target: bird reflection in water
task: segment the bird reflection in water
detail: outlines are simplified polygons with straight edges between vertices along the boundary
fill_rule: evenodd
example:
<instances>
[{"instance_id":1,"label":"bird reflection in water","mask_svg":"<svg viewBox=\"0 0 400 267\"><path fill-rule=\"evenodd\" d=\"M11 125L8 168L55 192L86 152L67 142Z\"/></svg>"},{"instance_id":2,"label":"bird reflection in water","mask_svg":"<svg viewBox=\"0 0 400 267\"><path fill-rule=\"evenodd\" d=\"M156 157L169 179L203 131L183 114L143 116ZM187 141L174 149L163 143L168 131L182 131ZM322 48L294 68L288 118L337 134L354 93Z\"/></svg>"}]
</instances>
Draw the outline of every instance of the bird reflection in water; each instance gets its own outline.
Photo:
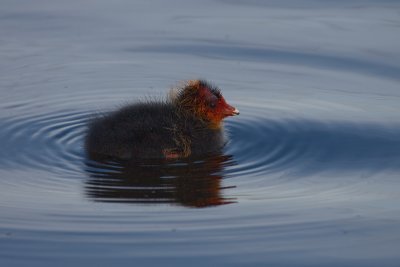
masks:
<instances>
[{"instance_id":1,"label":"bird reflection in water","mask_svg":"<svg viewBox=\"0 0 400 267\"><path fill-rule=\"evenodd\" d=\"M85 187L87 196L94 201L109 202L152 204L173 203L188 207L199 208L234 203L236 202L234 198L227 198L223 196L222 191L226 189L233 188L235 186L222 186L223 171L226 166L235 164L231 156L219 154L200 159L196 159L190 158L172 162L164 160L147 160L138 162L126 161L108 161L96 159L87 162L87 172L90 174Z\"/></svg>"}]
</instances>

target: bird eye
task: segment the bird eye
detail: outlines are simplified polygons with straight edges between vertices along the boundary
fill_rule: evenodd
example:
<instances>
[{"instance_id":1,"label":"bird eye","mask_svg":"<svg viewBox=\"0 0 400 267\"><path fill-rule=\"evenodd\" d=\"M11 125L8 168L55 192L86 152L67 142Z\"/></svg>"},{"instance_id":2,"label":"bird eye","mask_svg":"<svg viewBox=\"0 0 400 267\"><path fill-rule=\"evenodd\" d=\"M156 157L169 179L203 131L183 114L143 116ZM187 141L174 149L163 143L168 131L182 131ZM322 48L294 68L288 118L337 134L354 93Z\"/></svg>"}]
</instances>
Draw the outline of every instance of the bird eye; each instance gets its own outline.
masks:
<instances>
[{"instance_id":1,"label":"bird eye","mask_svg":"<svg viewBox=\"0 0 400 267\"><path fill-rule=\"evenodd\" d=\"M209 107L214 108L216 107L217 103L218 100L216 96L212 95L213 96L209 98Z\"/></svg>"}]
</instances>

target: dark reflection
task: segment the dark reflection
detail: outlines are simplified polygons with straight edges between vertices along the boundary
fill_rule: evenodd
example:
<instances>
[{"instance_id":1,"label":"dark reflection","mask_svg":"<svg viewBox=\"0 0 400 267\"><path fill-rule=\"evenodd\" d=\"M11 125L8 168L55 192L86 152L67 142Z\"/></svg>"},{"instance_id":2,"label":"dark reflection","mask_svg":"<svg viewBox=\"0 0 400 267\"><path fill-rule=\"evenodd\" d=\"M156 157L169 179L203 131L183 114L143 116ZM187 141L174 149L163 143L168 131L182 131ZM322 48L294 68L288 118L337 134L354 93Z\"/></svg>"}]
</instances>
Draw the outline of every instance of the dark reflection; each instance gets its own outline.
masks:
<instances>
[{"instance_id":1,"label":"dark reflection","mask_svg":"<svg viewBox=\"0 0 400 267\"><path fill-rule=\"evenodd\" d=\"M163 203L174 203L189 207L194 207L199 208L234 203L236 199L223 197L222 190L233 187L222 187L222 180L224 167L234 164L231 156L224 155L220 154L200 159L187 159L178 161L170 162L163 160L149 160L137 162L129 161L109 161L91 158L93 161L87 163L87 172L90 174L85 187L87 196L95 201L110 202L135 203L150 203L154 204Z\"/></svg>"}]
</instances>

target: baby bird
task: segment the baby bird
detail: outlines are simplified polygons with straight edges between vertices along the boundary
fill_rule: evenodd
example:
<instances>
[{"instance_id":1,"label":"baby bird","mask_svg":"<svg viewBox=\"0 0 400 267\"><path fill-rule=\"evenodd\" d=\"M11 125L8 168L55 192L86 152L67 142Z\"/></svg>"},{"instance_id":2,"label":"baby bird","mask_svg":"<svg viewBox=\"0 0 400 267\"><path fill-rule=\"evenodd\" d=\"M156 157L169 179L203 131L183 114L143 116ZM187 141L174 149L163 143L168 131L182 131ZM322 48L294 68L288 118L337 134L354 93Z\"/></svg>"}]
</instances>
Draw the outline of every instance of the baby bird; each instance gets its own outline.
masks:
<instances>
[{"instance_id":1,"label":"baby bird","mask_svg":"<svg viewBox=\"0 0 400 267\"><path fill-rule=\"evenodd\" d=\"M189 80L183 87L171 92L170 96L167 100L161 101L142 102L127 106L109 114L96 118L90 123L86 137L85 146L87 152L91 157L112 158L128 160L133 159L172 159L185 158L191 156L200 156L214 153L220 150L225 144L222 122L225 117L240 114L237 109L227 104L218 88L203 80Z\"/></svg>"}]
</instances>

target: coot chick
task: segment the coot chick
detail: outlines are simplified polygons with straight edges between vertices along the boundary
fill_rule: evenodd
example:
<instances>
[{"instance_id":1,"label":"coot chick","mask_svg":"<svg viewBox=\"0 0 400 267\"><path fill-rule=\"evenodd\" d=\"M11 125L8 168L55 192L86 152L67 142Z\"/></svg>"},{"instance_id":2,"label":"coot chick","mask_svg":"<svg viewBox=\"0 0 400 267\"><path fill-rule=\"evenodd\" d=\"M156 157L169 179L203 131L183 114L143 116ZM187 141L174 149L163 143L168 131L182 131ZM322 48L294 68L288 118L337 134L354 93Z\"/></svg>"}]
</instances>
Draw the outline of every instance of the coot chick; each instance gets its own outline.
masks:
<instances>
[{"instance_id":1,"label":"coot chick","mask_svg":"<svg viewBox=\"0 0 400 267\"><path fill-rule=\"evenodd\" d=\"M240 114L237 109L227 104L219 89L203 80L190 80L181 88L172 91L168 99L161 101L155 101L141 102L124 107L110 114L98 117L90 123L85 142L86 151L91 156L95 158L139 159L163 158L168 159L183 158L191 156L199 156L214 153L220 150L225 144L222 126L222 120L226 117Z\"/></svg>"}]
</instances>

